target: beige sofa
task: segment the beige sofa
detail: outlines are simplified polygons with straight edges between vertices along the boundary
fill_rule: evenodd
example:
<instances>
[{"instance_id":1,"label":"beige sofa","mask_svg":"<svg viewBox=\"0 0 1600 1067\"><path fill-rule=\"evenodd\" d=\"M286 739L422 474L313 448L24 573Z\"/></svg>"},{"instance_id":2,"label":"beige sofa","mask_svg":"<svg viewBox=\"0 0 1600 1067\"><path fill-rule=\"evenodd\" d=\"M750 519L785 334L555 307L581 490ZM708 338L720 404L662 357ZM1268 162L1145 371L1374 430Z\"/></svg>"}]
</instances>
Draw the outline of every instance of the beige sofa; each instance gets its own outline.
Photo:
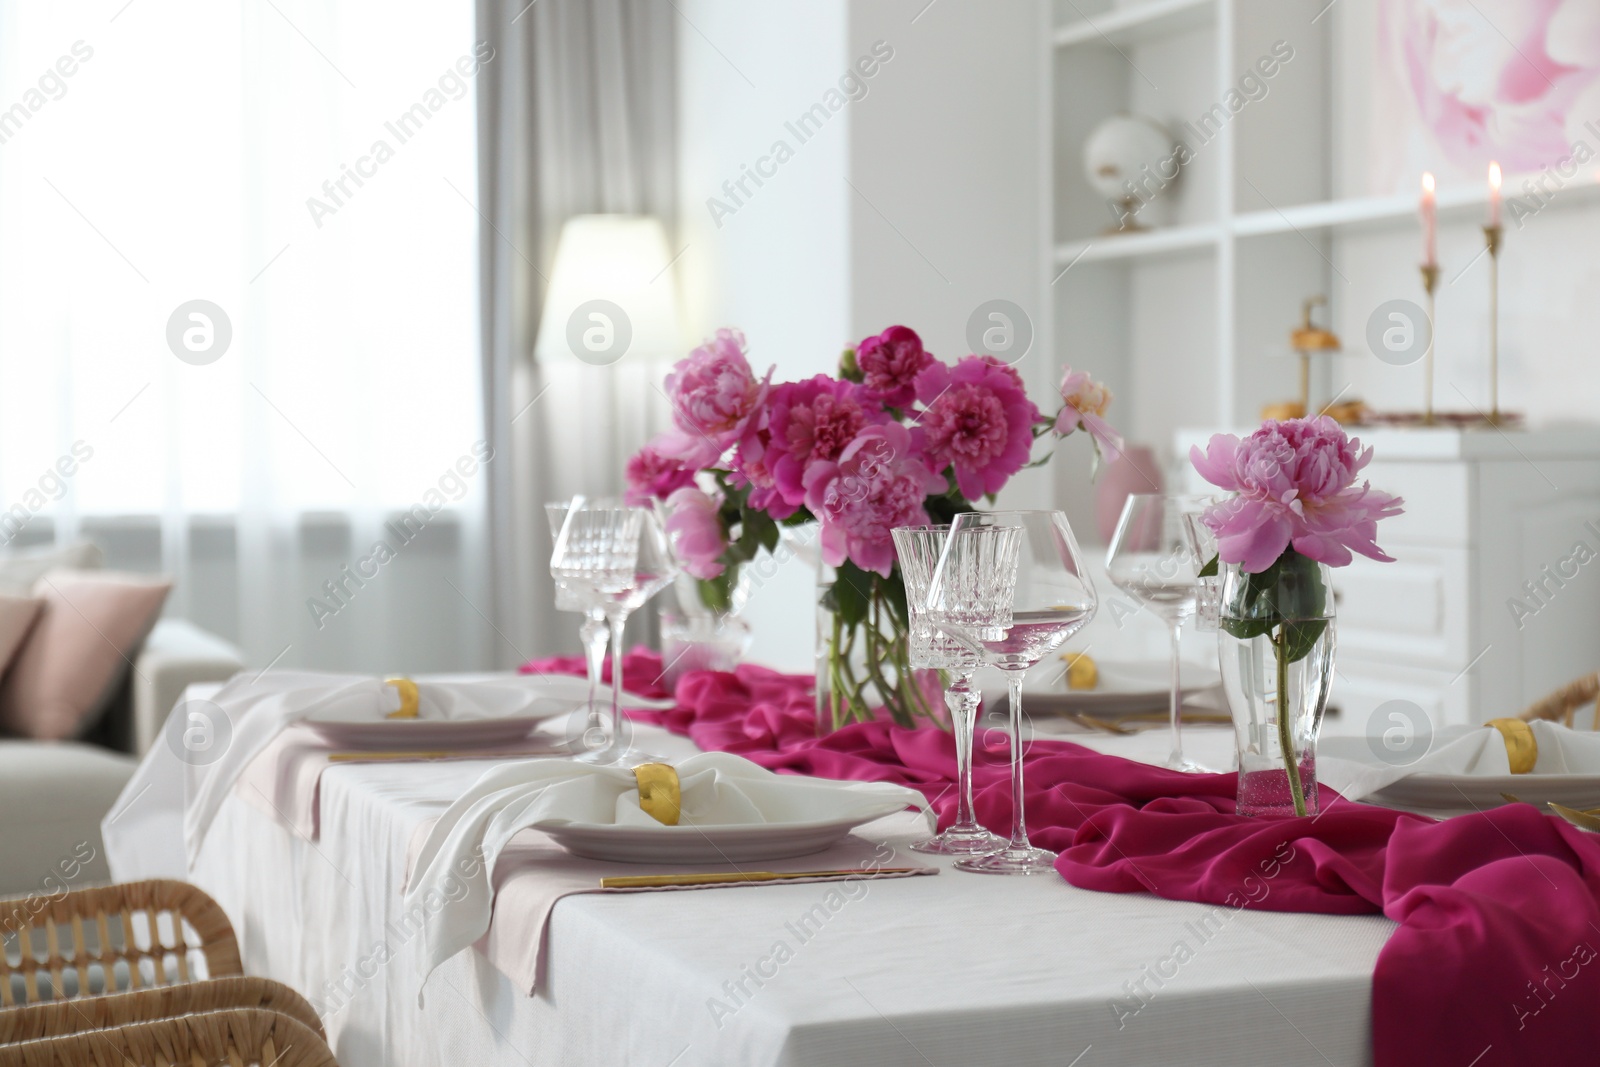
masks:
<instances>
[{"instance_id":1,"label":"beige sofa","mask_svg":"<svg viewBox=\"0 0 1600 1067\"><path fill-rule=\"evenodd\" d=\"M142 647L120 693L96 728L80 741L48 742L0 738L0 835L0 896L56 891L110 880L99 825L131 776L141 754L160 742L163 724L187 685L225 681L243 667L238 649L184 620L168 619L158 623Z\"/></svg>"}]
</instances>

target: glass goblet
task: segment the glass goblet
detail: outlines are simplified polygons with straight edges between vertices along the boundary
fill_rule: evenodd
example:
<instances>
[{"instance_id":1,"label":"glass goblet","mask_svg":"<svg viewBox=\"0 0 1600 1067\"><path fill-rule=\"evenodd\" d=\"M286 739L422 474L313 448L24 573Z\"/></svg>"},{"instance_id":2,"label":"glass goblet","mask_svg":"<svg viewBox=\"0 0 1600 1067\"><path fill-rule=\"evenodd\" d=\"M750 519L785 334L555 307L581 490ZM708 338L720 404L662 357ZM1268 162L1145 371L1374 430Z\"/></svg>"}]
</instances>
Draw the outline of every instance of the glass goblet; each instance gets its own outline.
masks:
<instances>
[{"instance_id":1,"label":"glass goblet","mask_svg":"<svg viewBox=\"0 0 1600 1067\"><path fill-rule=\"evenodd\" d=\"M1068 520L1062 512L1039 510L958 513L930 584L928 606L938 627L975 652L982 661L1002 671L1008 679L1013 811L1013 829L1006 846L990 855L957 860L956 868L979 873L1030 874L1052 871L1056 853L1031 845L1026 834L1024 756L1021 740L1022 692L1025 673L1062 644L1092 618L1098 602Z\"/></svg>"},{"instance_id":2,"label":"glass goblet","mask_svg":"<svg viewBox=\"0 0 1600 1067\"><path fill-rule=\"evenodd\" d=\"M927 604L928 587L951 527L946 524L894 528L892 533L905 587L910 617L910 666L915 669L937 669L950 677L945 693L956 750L957 780L957 809L955 821L940 834L914 842L908 847L917 852L962 856L984 854L1000 849L1006 842L978 823L973 812L972 783L972 760L975 714L982 697L971 682L980 660L973 651L935 626Z\"/></svg>"},{"instance_id":3,"label":"glass goblet","mask_svg":"<svg viewBox=\"0 0 1600 1067\"><path fill-rule=\"evenodd\" d=\"M1182 745L1180 637L1183 622L1195 612L1200 586L1199 571L1203 561L1197 559L1184 524L1184 514L1201 506L1199 497L1156 494L1129 494L1107 551L1107 571L1111 582L1165 622L1170 640L1169 716L1172 748L1165 766L1192 773L1207 770L1185 756Z\"/></svg>"}]
</instances>

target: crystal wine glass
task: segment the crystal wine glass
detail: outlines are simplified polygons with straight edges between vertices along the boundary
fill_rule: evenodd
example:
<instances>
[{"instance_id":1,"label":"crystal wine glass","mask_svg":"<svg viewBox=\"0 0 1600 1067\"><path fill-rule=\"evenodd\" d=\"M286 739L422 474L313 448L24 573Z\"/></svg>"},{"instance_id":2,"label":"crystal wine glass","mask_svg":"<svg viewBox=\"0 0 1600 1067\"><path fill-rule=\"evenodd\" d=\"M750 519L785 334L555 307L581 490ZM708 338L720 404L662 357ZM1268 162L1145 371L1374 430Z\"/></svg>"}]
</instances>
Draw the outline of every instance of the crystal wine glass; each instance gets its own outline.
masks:
<instances>
[{"instance_id":1,"label":"crystal wine glass","mask_svg":"<svg viewBox=\"0 0 1600 1067\"><path fill-rule=\"evenodd\" d=\"M589 695L585 706L588 719L580 739L588 749L604 748L604 731L597 705L597 697L609 632L602 599L593 587L584 582L575 582L562 578L552 560L551 572L555 587L555 605L558 610L582 613L584 620L580 627L580 638L585 654ZM552 541L558 541L569 510L584 506L585 498L580 495L568 501L546 503L545 508Z\"/></svg>"},{"instance_id":2,"label":"crystal wine glass","mask_svg":"<svg viewBox=\"0 0 1600 1067\"><path fill-rule=\"evenodd\" d=\"M926 525L895 528L892 533L906 591L910 617L910 666L915 669L936 669L948 673L950 680L944 691L956 747L957 779L957 811L955 821L940 834L914 842L908 847L917 852L951 855L982 855L1003 848L1005 841L978 823L973 812L972 785L972 751L975 714L982 696L971 684L980 660L973 651L936 627L927 606L929 585L950 529L949 525Z\"/></svg>"},{"instance_id":3,"label":"crystal wine glass","mask_svg":"<svg viewBox=\"0 0 1600 1067\"><path fill-rule=\"evenodd\" d=\"M567 509L556 538L551 568L559 590L565 587L593 620L596 610L609 628L612 658L611 711L609 720L602 720L595 699L606 638L603 630L598 639L586 634L591 696L583 738L585 751L576 758L585 762L614 763L630 757L623 735L620 703L623 686L623 629L629 615L672 581L674 572L665 536L652 511L605 501L589 503L577 498Z\"/></svg>"},{"instance_id":4,"label":"crystal wine glass","mask_svg":"<svg viewBox=\"0 0 1600 1067\"><path fill-rule=\"evenodd\" d=\"M1005 847L989 855L959 859L957 869L982 873L1031 874L1052 871L1056 853L1030 845L1025 827L1024 761L1021 739L1022 689L1025 672L1055 650L1092 618L1098 602L1066 515L1058 511L1038 510L958 513L929 587L928 606L936 625L975 652L982 661L1006 673L1009 684L1009 715L1013 802L1013 830Z\"/></svg>"},{"instance_id":5,"label":"crystal wine glass","mask_svg":"<svg viewBox=\"0 0 1600 1067\"><path fill-rule=\"evenodd\" d=\"M1169 709L1172 749L1165 766L1188 772L1202 772L1206 769L1184 756L1181 729L1180 637L1183 622L1195 612L1200 588L1199 571L1204 561L1197 559L1183 516L1203 506L1203 498L1177 495L1131 494L1127 499L1108 548L1107 569L1112 583L1164 620L1170 639L1170 678Z\"/></svg>"}]
</instances>

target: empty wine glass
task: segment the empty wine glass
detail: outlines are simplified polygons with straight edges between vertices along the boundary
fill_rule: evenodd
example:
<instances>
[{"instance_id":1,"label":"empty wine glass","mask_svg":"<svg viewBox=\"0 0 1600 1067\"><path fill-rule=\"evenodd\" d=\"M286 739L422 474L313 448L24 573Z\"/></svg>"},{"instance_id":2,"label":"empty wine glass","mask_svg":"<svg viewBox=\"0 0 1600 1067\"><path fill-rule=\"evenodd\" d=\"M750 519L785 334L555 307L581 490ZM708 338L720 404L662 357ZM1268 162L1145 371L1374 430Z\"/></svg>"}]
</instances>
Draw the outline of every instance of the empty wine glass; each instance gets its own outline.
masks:
<instances>
[{"instance_id":1,"label":"empty wine glass","mask_svg":"<svg viewBox=\"0 0 1600 1067\"><path fill-rule=\"evenodd\" d=\"M1183 517L1203 507L1203 498L1177 495L1131 494L1127 499L1107 551L1107 570L1112 583L1160 617L1167 625L1170 641L1170 674L1169 713L1172 749L1165 766L1188 772L1202 772L1207 769L1187 758L1183 752L1181 726L1180 638L1183 621L1195 613L1200 587L1198 573L1204 560L1198 559Z\"/></svg>"},{"instance_id":2,"label":"empty wine glass","mask_svg":"<svg viewBox=\"0 0 1600 1067\"><path fill-rule=\"evenodd\" d=\"M957 869L982 873L1029 874L1052 871L1056 854L1029 844L1025 818L1023 753L1021 741L1022 689L1025 672L1060 646L1092 618L1098 602L1066 516L1059 511L966 512L957 515L930 584L928 606L936 625L976 653L980 660L1005 672L1009 683L1009 718L1014 816L1011 837L1003 849L983 857L967 857L956 862Z\"/></svg>"},{"instance_id":3,"label":"empty wine glass","mask_svg":"<svg viewBox=\"0 0 1600 1067\"><path fill-rule=\"evenodd\" d=\"M584 620L580 627L580 639L584 649L587 672L588 694L585 707L587 720L578 740L591 752L604 749L606 740L597 702L597 697L609 632L603 599L590 583L564 579L552 553L551 573L555 584L555 605L558 610L583 613ZM569 501L546 503L545 510L553 541L558 542L569 511L586 505L585 497L579 495Z\"/></svg>"},{"instance_id":4,"label":"empty wine glass","mask_svg":"<svg viewBox=\"0 0 1600 1067\"><path fill-rule=\"evenodd\" d=\"M622 729L621 694L624 686L623 631L628 616L673 580L674 568L664 532L651 510L605 502L587 503L576 499L566 512L552 557L552 576L572 587L580 603L597 603L609 628L612 659L611 713L603 722L592 698L598 678L598 656L591 652L591 698L583 740L586 751L576 758L586 762L611 763L647 758L628 749Z\"/></svg>"},{"instance_id":5,"label":"empty wine glass","mask_svg":"<svg viewBox=\"0 0 1600 1067\"><path fill-rule=\"evenodd\" d=\"M958 797L956 819L943 833L911 843L911 850L927 853L953 855L981 855L1000 849L1006 842L978 823L973 812L972 785L972 751L975 713L982 696L971 684L980 660L972 650L936 627L926 603L929 586L950 529L946 524L895 528L892 533L906 591L910 617L910 667L917 669L936 669L948 673L950 680L944 691L956 747Z\"/></svg>"}]
</instances>

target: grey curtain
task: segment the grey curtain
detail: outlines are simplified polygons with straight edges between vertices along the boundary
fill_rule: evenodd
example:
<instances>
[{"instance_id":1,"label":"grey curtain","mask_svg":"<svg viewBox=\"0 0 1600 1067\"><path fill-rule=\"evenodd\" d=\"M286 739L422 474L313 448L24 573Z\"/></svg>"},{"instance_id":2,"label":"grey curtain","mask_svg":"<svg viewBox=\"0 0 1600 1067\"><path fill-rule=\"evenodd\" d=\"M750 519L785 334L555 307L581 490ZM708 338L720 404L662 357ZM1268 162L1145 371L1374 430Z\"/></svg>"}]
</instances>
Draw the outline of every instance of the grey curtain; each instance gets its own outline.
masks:
<instances>
[{"instance_id":1,"label":"grey curtain","mask_svg":"<svg viewBox=\"0 0 1600 1067\"><path fill-rule=\"evenodd\" d=\"M657 215L673 233L676 193L676 13L660 0L477 0L478 37L495 49L477 80L483 401L486 432L498 458L489 467L489 570L497 645L494 660L503 665L576 644L553 614L543 502L580 490L592 494L618 490L626 448L639 442L615 430L637 421L623 415L638 408L639 367L536 366L532 359L541 302L561 225L571 215L600 212Z\"/></svg>"}]
</instances>

